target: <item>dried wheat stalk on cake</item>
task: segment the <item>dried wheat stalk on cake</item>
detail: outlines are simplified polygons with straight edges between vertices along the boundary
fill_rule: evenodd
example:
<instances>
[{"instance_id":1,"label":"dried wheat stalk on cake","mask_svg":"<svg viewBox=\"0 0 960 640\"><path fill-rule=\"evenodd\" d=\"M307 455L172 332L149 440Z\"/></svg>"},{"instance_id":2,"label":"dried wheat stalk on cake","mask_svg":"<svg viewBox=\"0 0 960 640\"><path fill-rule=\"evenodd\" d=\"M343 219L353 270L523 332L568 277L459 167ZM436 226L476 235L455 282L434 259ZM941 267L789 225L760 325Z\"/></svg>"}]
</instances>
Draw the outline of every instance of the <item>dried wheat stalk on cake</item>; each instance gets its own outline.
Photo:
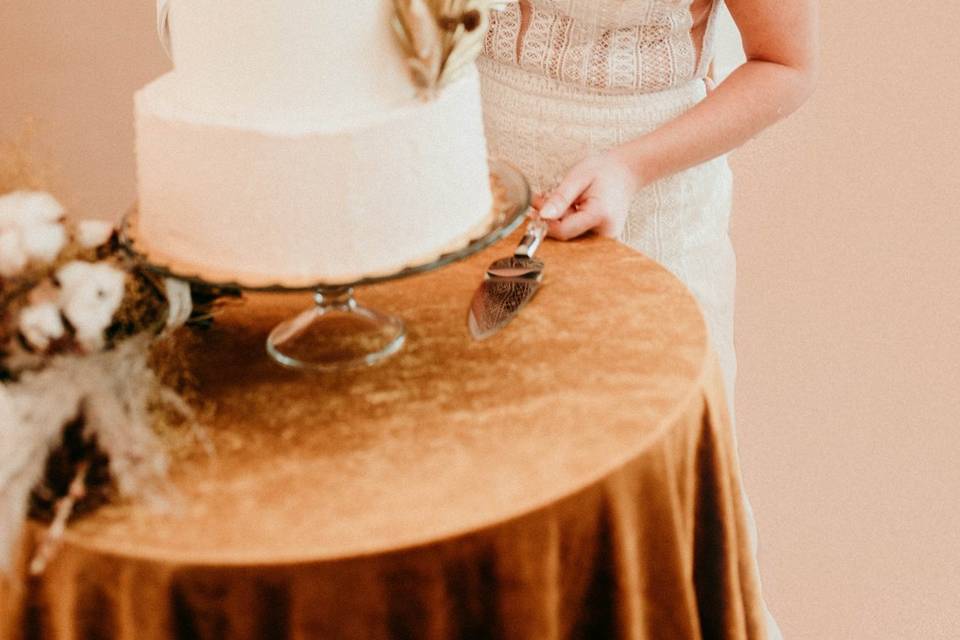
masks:
<instances>
[{"instance_id":1,"label":"dried wheat stalk on cake","mask_svg":"<svg viewBox=\"0 0 960 640\"><path fill-rule=\"evenodd\" d=\"M422 97L429 99L435 96L441 88L452 81L475 60L481 49L488 21L489 0L394 0L396 15L393 25L406 55L412 77Z\"/></svg>"}]
</instances>

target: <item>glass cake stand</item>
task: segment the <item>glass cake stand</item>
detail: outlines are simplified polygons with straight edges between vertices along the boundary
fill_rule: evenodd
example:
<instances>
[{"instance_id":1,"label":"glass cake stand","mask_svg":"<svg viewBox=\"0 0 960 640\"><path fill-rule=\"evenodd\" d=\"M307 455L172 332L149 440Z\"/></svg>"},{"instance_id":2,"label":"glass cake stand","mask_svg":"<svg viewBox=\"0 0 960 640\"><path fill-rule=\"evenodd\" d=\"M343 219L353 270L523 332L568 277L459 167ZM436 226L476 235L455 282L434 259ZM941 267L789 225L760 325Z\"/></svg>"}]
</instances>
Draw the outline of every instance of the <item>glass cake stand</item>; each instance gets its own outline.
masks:
<instances>
[{"instance_id":1,"label":"glass cake stand","mask_svg":"<svg viewBox=\"0 0 960 640\"><path fill-rule=\"evenodd\" d=\"M444 254L429 262L413 265L391 274L363 278L347 283L317 282L307 286L290 287L281 285L249 286L236 281L211 281L181 268L166 266L151 260L150 256L139 248L132 222L136 214L136 206L123 218L120 235L121 244L129 254L142 262L145 267L161 275L203 285L244 291L285 293L313 291L315 306L279 324L270 333L266 342L266 350L274 360L285 367L304 370L334 371L375 365L399 351L405 342L406 330L402 318L359 305L354 295L355 287L395 280L431 271L468 257L488 247L512 232L520 225L530 205L530 188L525 176L517 169L504 161L490 160L491 181L495 195L494 214L487 228L462 249Z\"/></svg>"}]
</instances>

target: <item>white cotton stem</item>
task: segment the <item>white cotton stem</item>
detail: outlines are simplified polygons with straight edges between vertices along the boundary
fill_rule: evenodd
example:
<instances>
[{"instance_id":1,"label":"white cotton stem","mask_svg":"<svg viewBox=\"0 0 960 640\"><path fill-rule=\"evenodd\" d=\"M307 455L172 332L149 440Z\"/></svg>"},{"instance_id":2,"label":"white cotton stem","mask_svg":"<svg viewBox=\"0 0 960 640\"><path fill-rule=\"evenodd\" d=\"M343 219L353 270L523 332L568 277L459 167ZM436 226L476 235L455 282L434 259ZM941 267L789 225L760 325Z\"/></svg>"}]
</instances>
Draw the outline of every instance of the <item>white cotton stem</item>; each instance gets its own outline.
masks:
<instances>
[{"instance_id":1,"label":"white cotton stem","mask_svg":"<svg viewBox=\"0 0 960 640\"><path fill-rule=\"evenodd\" d=\"M57 502L53 521L46 531L39 548L31 562L29 568L30 574L35 576L42 574L46 567L53 558L60 546L67 523L78 500L82 499L86 493L86 476L89 463L85 460L79 464L76 474L69 487L68 494Z\"/></svg>"}]
</instances>

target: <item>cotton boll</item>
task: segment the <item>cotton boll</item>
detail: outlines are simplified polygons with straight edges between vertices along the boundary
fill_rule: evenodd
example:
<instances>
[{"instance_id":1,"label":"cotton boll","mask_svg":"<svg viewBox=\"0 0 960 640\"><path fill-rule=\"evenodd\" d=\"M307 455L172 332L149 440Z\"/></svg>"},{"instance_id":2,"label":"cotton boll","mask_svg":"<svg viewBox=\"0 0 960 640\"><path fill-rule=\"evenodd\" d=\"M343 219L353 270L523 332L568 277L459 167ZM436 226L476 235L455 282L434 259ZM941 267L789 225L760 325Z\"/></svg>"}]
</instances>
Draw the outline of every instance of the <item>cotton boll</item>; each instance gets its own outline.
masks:
<instances>
[{"instance_id":1,"label":"cotton boll","mask_svg":"<svg viewBox=\"0 0 960 640\"><path fill-rule=\"evenodd\" d=\"M20 332L31 346L40 351L46 350L52 340L56 340L64 335L65 331L58 306L52 302L46 302L29 306L21 311L19 319L19 328Z\"/></svg>"},{"instance_id":2,"label":"cotton boll","mask_svg":"<svg viewBox=\"0 0 960 640\"><path fill-rule=\"evenodd\" d=\"M28 258L19 233L14 229L4 231L0 231L0 276L5 277L12 277L19 273L26 265Z\"/></svg>"},{"instance_id":3,"label":"cotton boll","mask_svg":"<svg viewBox=\"0 0 960 640\"><path fill-rule=\"evenodd\" d=\"M114 229L113 225L108 222L100 220L83 220L78 225L76 231L76 241L84 248L94 248L102 246L109 240L113 233Z\"/></svg>"},{"instance_id":4,"label":"cotton boll","mask_svg":"<svg viewBox=\"0 0 960 640\"><path fill-rule=\"evenodd\" d=\"M73 261L58 270L56 277L61 287L59 302L60 309L75 329L77 341L88 351L96 351L103 347L105 331L123 300L125 283L125 273L104 263L90 263L79 261Z\"/></svg>"},{"instance_id":5,"label":"cotton boll","mask_svg":"<svg viewBox=\"0 0 960 640\"><path fill-rule=\"evenodd\" d=\"M17 191L0 196L0 231L16 228L22 228L36 224L56 222L62 218L64 213L64 207L50 194L45 192L31 191Z\"/></svg>"},{"instance_id":6,"label":"cotton boll","mask_svg":"<svg viewBox=\"0 0 960 640\"><path fill-rule=\"evenodd\" d=\"M44 263L49 263L55 260L67 242L66 231L60 223L33 223L21 228L21 236L24 248L29 258Z\"/></svg>"}]
</instances>

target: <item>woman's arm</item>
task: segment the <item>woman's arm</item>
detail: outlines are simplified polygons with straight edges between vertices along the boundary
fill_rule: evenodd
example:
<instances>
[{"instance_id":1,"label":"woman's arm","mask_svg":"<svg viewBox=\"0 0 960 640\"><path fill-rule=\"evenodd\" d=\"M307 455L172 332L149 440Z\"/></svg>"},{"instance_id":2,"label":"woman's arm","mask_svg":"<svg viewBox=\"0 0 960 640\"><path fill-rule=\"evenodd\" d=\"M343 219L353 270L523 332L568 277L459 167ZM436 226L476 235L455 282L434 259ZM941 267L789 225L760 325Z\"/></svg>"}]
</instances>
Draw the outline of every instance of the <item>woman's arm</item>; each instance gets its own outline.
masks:
<instances>
[{"instance_id":1,"label":"woman's arm","mask_svg":"<svg viewBox=\"0 0 960 640\"><path fill-rule=\"evenodd\" d=\"M592 229L609 236L619 235L625 221L630 202L638 189L654 181L709 160L737 147L798 108L812 92L818 72L817 0L727 0L728 7L740 31L747 60L703 100L686 112L652 132L585 160L571 169L565 178L550 194L535 201L542 217L550 221L550 236L568 240Z\"/></svg>"}]
</instances>

